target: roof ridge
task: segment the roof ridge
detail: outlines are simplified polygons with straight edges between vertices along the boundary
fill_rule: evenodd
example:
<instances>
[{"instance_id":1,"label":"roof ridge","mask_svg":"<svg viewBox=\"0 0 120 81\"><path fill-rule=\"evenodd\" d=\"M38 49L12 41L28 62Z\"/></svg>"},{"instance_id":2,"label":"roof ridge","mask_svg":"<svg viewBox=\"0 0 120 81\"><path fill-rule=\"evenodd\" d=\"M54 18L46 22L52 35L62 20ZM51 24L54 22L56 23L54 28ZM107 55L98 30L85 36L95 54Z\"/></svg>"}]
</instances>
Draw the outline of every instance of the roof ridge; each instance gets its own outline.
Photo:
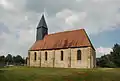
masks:
<instances>
[{"instance_id":1,"label":"roof ridge","mask_svg":"<svg viewBox=\"0 0 120 81\"><path fill-rule=\"evenodd\" d=\"M48 36L51 35L59 34L63 33L74 32L75 31L86 30L82 28L82 29L70 30L59 32L48 34Z\"/></svg>"},{"instance_id":2,"label":"roof ridge","mask_svg":"<svg viewBox=\"0 0 120 81\"><path fill-rule=\"evenodd\" d=\"M84 30L86 36L92 48L95 50L95 49L88 35L87 36L87 32Z\"/></svg>"}]
</instances>

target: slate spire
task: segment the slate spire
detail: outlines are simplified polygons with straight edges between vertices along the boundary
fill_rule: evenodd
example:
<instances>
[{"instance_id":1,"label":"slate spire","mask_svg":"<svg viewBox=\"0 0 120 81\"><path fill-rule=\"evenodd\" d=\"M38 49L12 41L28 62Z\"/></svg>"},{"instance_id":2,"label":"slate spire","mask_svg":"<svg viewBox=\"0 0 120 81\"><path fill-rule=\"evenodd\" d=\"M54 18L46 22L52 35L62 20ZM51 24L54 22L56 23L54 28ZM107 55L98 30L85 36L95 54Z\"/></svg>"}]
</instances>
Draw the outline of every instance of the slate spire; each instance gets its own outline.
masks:
<instances>
[{"instance_id":1,"label":"slate spire","mask_svg":"<svg viewBox=\"0 0 120 81\"><path fill-rule=\"evenodd\" d=\"M44 14L43 14L39 23L37 28L42 27L48 28L47 27L47 25L45 19Z\"/></svg>"},{"instance_id":2,"label":"slate spire","mask_svg":"<svg viewBox=\"0 0 120 81\"><path fill-rule=\"evenodd\" d=\"M43 40L44 38L44 36L48 34L48 30L47 26L44 15L42 15L41 19L37 27L36 40L36 41L39 40Z\"/></svg>"}]
</instances>

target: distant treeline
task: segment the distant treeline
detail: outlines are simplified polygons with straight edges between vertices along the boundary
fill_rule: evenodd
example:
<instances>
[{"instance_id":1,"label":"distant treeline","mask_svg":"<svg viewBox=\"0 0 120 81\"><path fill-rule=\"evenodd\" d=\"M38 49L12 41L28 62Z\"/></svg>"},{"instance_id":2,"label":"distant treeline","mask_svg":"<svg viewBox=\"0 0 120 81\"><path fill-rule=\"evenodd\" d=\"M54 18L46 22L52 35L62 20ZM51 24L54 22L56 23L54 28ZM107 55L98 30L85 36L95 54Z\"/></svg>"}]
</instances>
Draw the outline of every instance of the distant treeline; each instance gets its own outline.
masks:
<instances>
[{"instance_id":1,"label":"distant treeline","mask_svg":"<svg viewBox=\"0 0 120 81\"><path fill-rule=\"evenodd\" d=\"M20 55L13 56L10 54L8 54L5 58L4 54L3 56L0 56L0 66L7 65L22 65L26 63L26 59L21 57Z\"/></svg>"},{"instance_id":2,"label":"distant treeline","mask_svg":"<svg viewBox=\"0 0 120 81\"><path fill-rule=\"evenodd\" d=\"M114 44L113 49L112 47L113 51L114 52L109 52L111 53L103 56L101 56L101 57L96 59L97 61L97 66L102 67L106 67L115 68L120 67L120 45L118 44Z\"/></svg>"}]
</instances>

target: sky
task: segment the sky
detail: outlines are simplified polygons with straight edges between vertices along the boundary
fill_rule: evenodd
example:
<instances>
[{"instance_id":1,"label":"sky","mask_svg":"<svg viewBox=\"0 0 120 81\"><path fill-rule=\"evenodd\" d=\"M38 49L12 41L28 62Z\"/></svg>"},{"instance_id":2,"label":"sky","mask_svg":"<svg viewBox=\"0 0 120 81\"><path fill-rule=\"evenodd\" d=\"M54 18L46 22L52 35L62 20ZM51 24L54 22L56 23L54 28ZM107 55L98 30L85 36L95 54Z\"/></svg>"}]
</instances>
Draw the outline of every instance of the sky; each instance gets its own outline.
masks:
<instances>
[{"instance_id":1,"label":"sky","mask_svg":"<svg viewBox=\"0 0 120 81\"><path fill-rule=\"evenodd\" d=\"M60 31L74 30L84 28L86 31L88 35L96 50L96 56L99 57L105 54L109 54L112 50L113 45L116 43L120 44L120 36L119 38L120 32L120 0L0 0L0 55L6 55L9 53L13 55L17 55L19 54L25 57L27 56L28 50L32 45L35 41L36 33L36 28L40 20L42 14L44 13L45 15L46 21L48 25L49 33L62 32Z\"/></svg>"}]
</instances>

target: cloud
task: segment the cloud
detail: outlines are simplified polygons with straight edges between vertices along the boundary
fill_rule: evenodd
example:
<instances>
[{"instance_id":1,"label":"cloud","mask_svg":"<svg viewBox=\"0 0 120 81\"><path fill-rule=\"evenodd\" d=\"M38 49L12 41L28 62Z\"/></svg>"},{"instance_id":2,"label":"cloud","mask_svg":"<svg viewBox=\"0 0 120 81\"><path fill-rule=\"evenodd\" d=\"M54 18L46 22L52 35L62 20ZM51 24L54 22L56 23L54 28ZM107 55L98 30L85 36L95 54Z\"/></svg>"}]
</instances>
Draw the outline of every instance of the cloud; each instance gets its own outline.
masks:
<instances>
[{"instance_id":1,"label":"cloud","mask_svg":"<svg viewBox=\"0 0 120 81\"><path fill-rule=\"evenodd\" d=\"M86 2L88 1L85 2L84 0L83 6L81 5L80 7L84 8L80 10L73 9L75 10L66 9L59 12L58 13L58 14L62 14L62 15L64 18L65 21L66 19L68 26L69 24L68 28L71 24L73 28L74 26L74 29L78 29L82 27L86 29L89 34L97 34L102 32L115 30L119 21L119 18L118 17L120 13L118 12L119 8L119 5L117 4L120 4L120 2L117 3L115 0L115 2L113 1L102 2L98 3L90 1ZM68 15L65 17L63 16ZM114 4L112 3L114 2Z\"/></svg>"},{"instance_id":2,"label":"cloud","mask_svg":"<svg viewBox=\"0 0 120 81\"><path fill-rule=\"evenodd\" d=\"M24 11L25 6L23 9L24 3L25 5L25 0L21 0L21 1L18 0L18 2L15 0L11 0L10 3L6 1L9 1L7 0L5 1L7 2L2 2L2 4L0 4L0 14L1 12L0 19L1 17L0 22L0 54L6 54L10 53L14 55L21 54L22 56L26 56L27 55L27 51L32 44L34 40L34 34L35 36L34 30L35 30L34 28L36 23L37 21L37 17L38 17L37 13L32 12L28 12ZM10 7L11 3L12 4L16 7L12 8L7 8L7 6ZM32 19L28 21L27 18ZM34 13L34 16L31 17L31 15L33 15ZM35 24L34 23L35 21ZM33 26L34 24L34 27ZM31 33L32 31L32 34ZM31 37L32 36L32 39Z\"/></svg>"},{"instance_id":3,"label":"cloud","mask_svg":"<svg viewBox=\"0 0 120 81\"><path fill-rule=\"evenodd\" d=\"M102 56L106 54L111 54L109 53L113 51L112 48L111 48L100 47L96 49L96 56L98 57Z\"/></svg>"},{"instance_id":4,"label":"cloud","mask_svg":"<svg viewBox=\"0 0 120 81\"><path fill-rule=\"evenodd\" d=\"M77 29L74 27L82 28L80 26L80 24L82 24L87 16L86 12L80 12L72 11L68 9L64 9L63 11L56 13L56 16L59 20L60 22L60 20L65 22L63 23L67 25L61 27L63 27L63 30L67 30L64 28L75 29ZM65 26L66 26L67 27L65 27ZM78 26L79 26L80 27L78 27ZM71 27L72 28L70 28L70 27Z\"/></svg>"},{"instance_id":5,"label":"cloud","mask_svg":"<svg viewBox=\"0 0 120 81\"><path fill-rule=\"evenodd\" d=\"M12 3L11 3L7 0L0 0L0 5L5 9L13 9L14 7Z\"/></svg>"},{"instance_id":6,"label":"cloud","mask_svg":"<svg viewBox=\"0 0 120 81\"><path fill-rule=\"evenodd\" d=\"M56 16L56 17L60 18L64 20L66 24L70 25L74 27L74 24L78 23L81 24L82 24L82 23L86 17L88 15L84 12L76 12L66 9L62 11L57 13Z\"/></svg>"},{"instance_id":7,"label":"cloud","mask_svg":"<svg viewBox=\"0 0 120 81\"><path fill-rule=\"evenodd\" d=\"M0 23L0 34L5 33L10 33L10 32L7 26L4 25L4 23Z\"/></svg>"}]
</instances>

